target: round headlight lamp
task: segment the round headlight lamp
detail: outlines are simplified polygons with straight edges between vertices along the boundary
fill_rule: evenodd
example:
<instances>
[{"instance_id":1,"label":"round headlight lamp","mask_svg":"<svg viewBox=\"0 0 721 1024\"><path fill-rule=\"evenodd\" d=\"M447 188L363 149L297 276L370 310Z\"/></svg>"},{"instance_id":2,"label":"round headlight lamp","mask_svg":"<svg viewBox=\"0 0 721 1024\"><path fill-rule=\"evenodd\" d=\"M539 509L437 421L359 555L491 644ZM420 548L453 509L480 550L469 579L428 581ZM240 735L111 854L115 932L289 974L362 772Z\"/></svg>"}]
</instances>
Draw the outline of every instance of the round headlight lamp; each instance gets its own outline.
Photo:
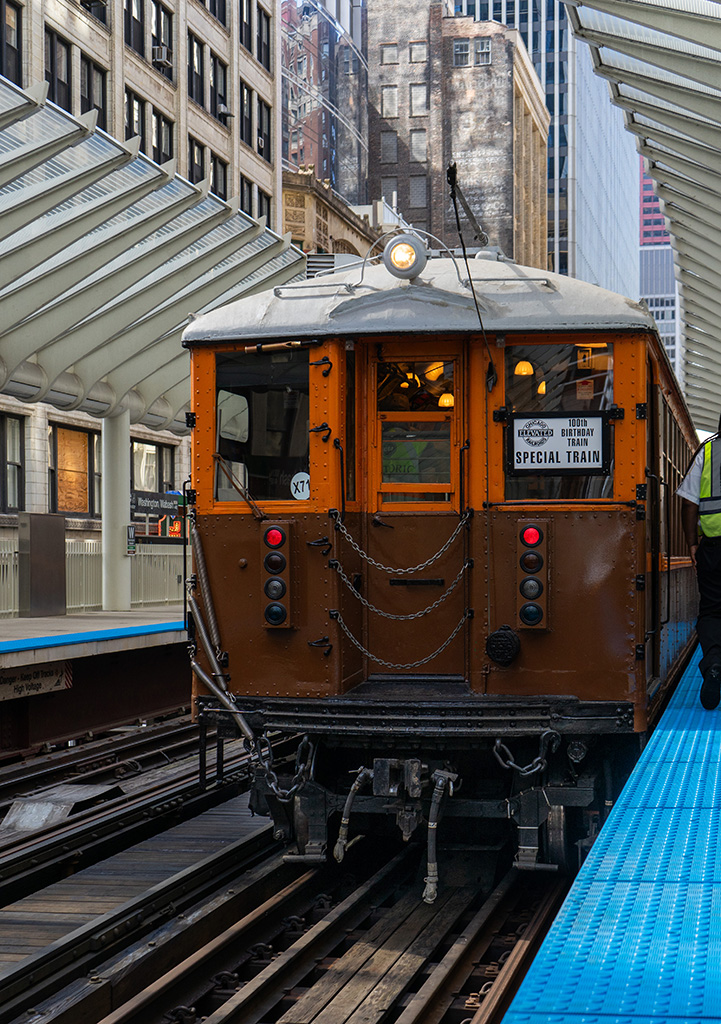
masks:
<instances>
[{"instance_id":1,"label":"round headlight lamp","mask_svg":"<svg viewBox=\"0 0 721 1024\"><path fill-rule=\"evenodd\" d=\"M421 273L427 263L427 252L424 244L418 237L408 234L402 234L394 237L386 245L383 252L383 261L386 268L393 275L401 279L413 279Z\"/></svg>"}]
</instances>

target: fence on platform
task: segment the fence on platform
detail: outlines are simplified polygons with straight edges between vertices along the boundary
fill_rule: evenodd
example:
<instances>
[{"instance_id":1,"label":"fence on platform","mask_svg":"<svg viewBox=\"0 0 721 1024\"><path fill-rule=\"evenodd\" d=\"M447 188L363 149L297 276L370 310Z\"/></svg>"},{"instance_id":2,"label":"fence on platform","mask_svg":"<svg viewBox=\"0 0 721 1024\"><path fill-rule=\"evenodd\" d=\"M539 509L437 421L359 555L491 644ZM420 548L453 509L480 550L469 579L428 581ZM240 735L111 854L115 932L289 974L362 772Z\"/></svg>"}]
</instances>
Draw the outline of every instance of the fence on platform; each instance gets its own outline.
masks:
<instances>
[{"instance_id":1,"label":"fence on platform","mask_svg":"<svg viewBox=\"0 0 721 1024\"><path fill-rule=\"evenodd\" d=\"M178 545L150 544L138 544L135 555L131 556L131 607L138 608L152 605L178 603L183 601L184 559L184 548ZM66 609L69 614L102 609L102 546L100 540L80 540L66 539ZM17 617L19 603L19 580L17 542L13 539L0 539L0 618Z\"/></svg>"}]
</instances>

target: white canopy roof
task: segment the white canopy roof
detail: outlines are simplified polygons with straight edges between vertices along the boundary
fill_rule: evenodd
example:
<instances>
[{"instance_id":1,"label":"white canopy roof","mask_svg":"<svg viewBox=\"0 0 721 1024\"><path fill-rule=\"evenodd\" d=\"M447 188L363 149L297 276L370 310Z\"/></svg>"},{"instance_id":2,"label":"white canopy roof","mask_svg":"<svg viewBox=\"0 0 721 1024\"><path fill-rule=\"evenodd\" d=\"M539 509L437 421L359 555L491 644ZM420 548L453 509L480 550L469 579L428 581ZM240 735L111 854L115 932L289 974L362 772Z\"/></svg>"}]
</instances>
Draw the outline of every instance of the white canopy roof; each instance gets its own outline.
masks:
<instances>
[{"instance_id":1,"label":"white canopy roof","mask_svg":"<svg viewBox=\"0 0 721 1024\"><path fill-rule=\"evenodd\" d=\"M697 428L716 431L721 410L721 2L712 0L565 0L575 35L590 44L596 72L610 82L613 102L624 110L628 129L636 134L639 152L644 156L665 213L672 238L684 325L684 374L687 400Z\"/></svg>"},{"instance_id":2,"label":"white canopy roof","mask_svg":"<svg viewBox=\"0 0 721 1024\"><path fill-rule=\"evenodd\" d=\"M76 118L46 101L46 86L23 91L0 77L0 391L28 401L48 401L63 409L79 409L104 418L129 407L131 420L158 428L183 427L182 413L189 400L189 359L179 340L191 312L211 310L233 299L284 283L304 272L304 255L260 223L239 211L236 199L225 203L209 193L209 182L193 185L176 175L174 162L160 167L139 152L139 140L120 143L95 127L95 113Z\"/></svg>"}]
</instances>

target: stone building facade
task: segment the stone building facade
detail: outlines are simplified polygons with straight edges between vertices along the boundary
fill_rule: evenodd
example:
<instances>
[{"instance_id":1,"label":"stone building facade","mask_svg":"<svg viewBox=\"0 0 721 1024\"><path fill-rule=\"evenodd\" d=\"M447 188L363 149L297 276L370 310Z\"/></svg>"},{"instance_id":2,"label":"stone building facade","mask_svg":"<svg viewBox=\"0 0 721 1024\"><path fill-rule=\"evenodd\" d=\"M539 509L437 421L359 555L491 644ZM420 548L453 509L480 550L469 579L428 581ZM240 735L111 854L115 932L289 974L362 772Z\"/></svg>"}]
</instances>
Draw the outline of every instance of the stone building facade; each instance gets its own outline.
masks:
<instances>
[{"instance_id":1,"label":"stone building facade","mask_svg":"<svg viewBox=\"0 0 721 1024\"><path fill-rule=\"evenodd\" d=\"M477 22L471 17L450 17L442 0L411 0L401 8L390 0L368 0L369 113L369 149L376 158L370 160L370 192L390 200L395 193L398 208L418 228L426 230L453 249L459 243L446 177L447 164L455 160L460 184L472 210L493 244L520 263L546 268L546 183L547 139L549 120L542 89L519 34L498 24ZM465 243L473 244L473 230L461 214Z\"/></svg>"},{"instance_id":2,"label":"stone building facade","mask_svg":"<svg viewBox=\"0 0 721 1024\"><path fill-rule=\"evenodd\" d=\"M381 233L370 225L368 219L353 211L333 190L327 180L318 180L312 168L283 172L283 232L291 234L293 244L307 253L344 253L363 256Z\"/></svg>"}]
</instances>

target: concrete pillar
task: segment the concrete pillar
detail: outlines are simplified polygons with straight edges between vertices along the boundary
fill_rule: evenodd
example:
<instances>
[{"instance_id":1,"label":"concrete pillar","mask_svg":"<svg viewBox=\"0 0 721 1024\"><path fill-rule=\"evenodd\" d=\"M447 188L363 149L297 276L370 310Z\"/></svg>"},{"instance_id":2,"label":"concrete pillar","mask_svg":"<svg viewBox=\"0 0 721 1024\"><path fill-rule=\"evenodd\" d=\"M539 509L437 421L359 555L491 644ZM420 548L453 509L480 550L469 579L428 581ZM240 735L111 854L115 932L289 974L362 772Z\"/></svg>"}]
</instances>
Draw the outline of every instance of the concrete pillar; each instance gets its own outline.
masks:
<instances>
[{"instance_id":1,"label":"concrete pillar","mask_svg":"<svg viewBox=\"0 0 721 1024\"><path fill-rule=\"evenodd\" d=\"M128 410L116 416L102 420L102 596L103 610L126 611L131 609L131 556L127 556L127 526L130 521L130 414Z\"/></svg>"}]
</instances>

